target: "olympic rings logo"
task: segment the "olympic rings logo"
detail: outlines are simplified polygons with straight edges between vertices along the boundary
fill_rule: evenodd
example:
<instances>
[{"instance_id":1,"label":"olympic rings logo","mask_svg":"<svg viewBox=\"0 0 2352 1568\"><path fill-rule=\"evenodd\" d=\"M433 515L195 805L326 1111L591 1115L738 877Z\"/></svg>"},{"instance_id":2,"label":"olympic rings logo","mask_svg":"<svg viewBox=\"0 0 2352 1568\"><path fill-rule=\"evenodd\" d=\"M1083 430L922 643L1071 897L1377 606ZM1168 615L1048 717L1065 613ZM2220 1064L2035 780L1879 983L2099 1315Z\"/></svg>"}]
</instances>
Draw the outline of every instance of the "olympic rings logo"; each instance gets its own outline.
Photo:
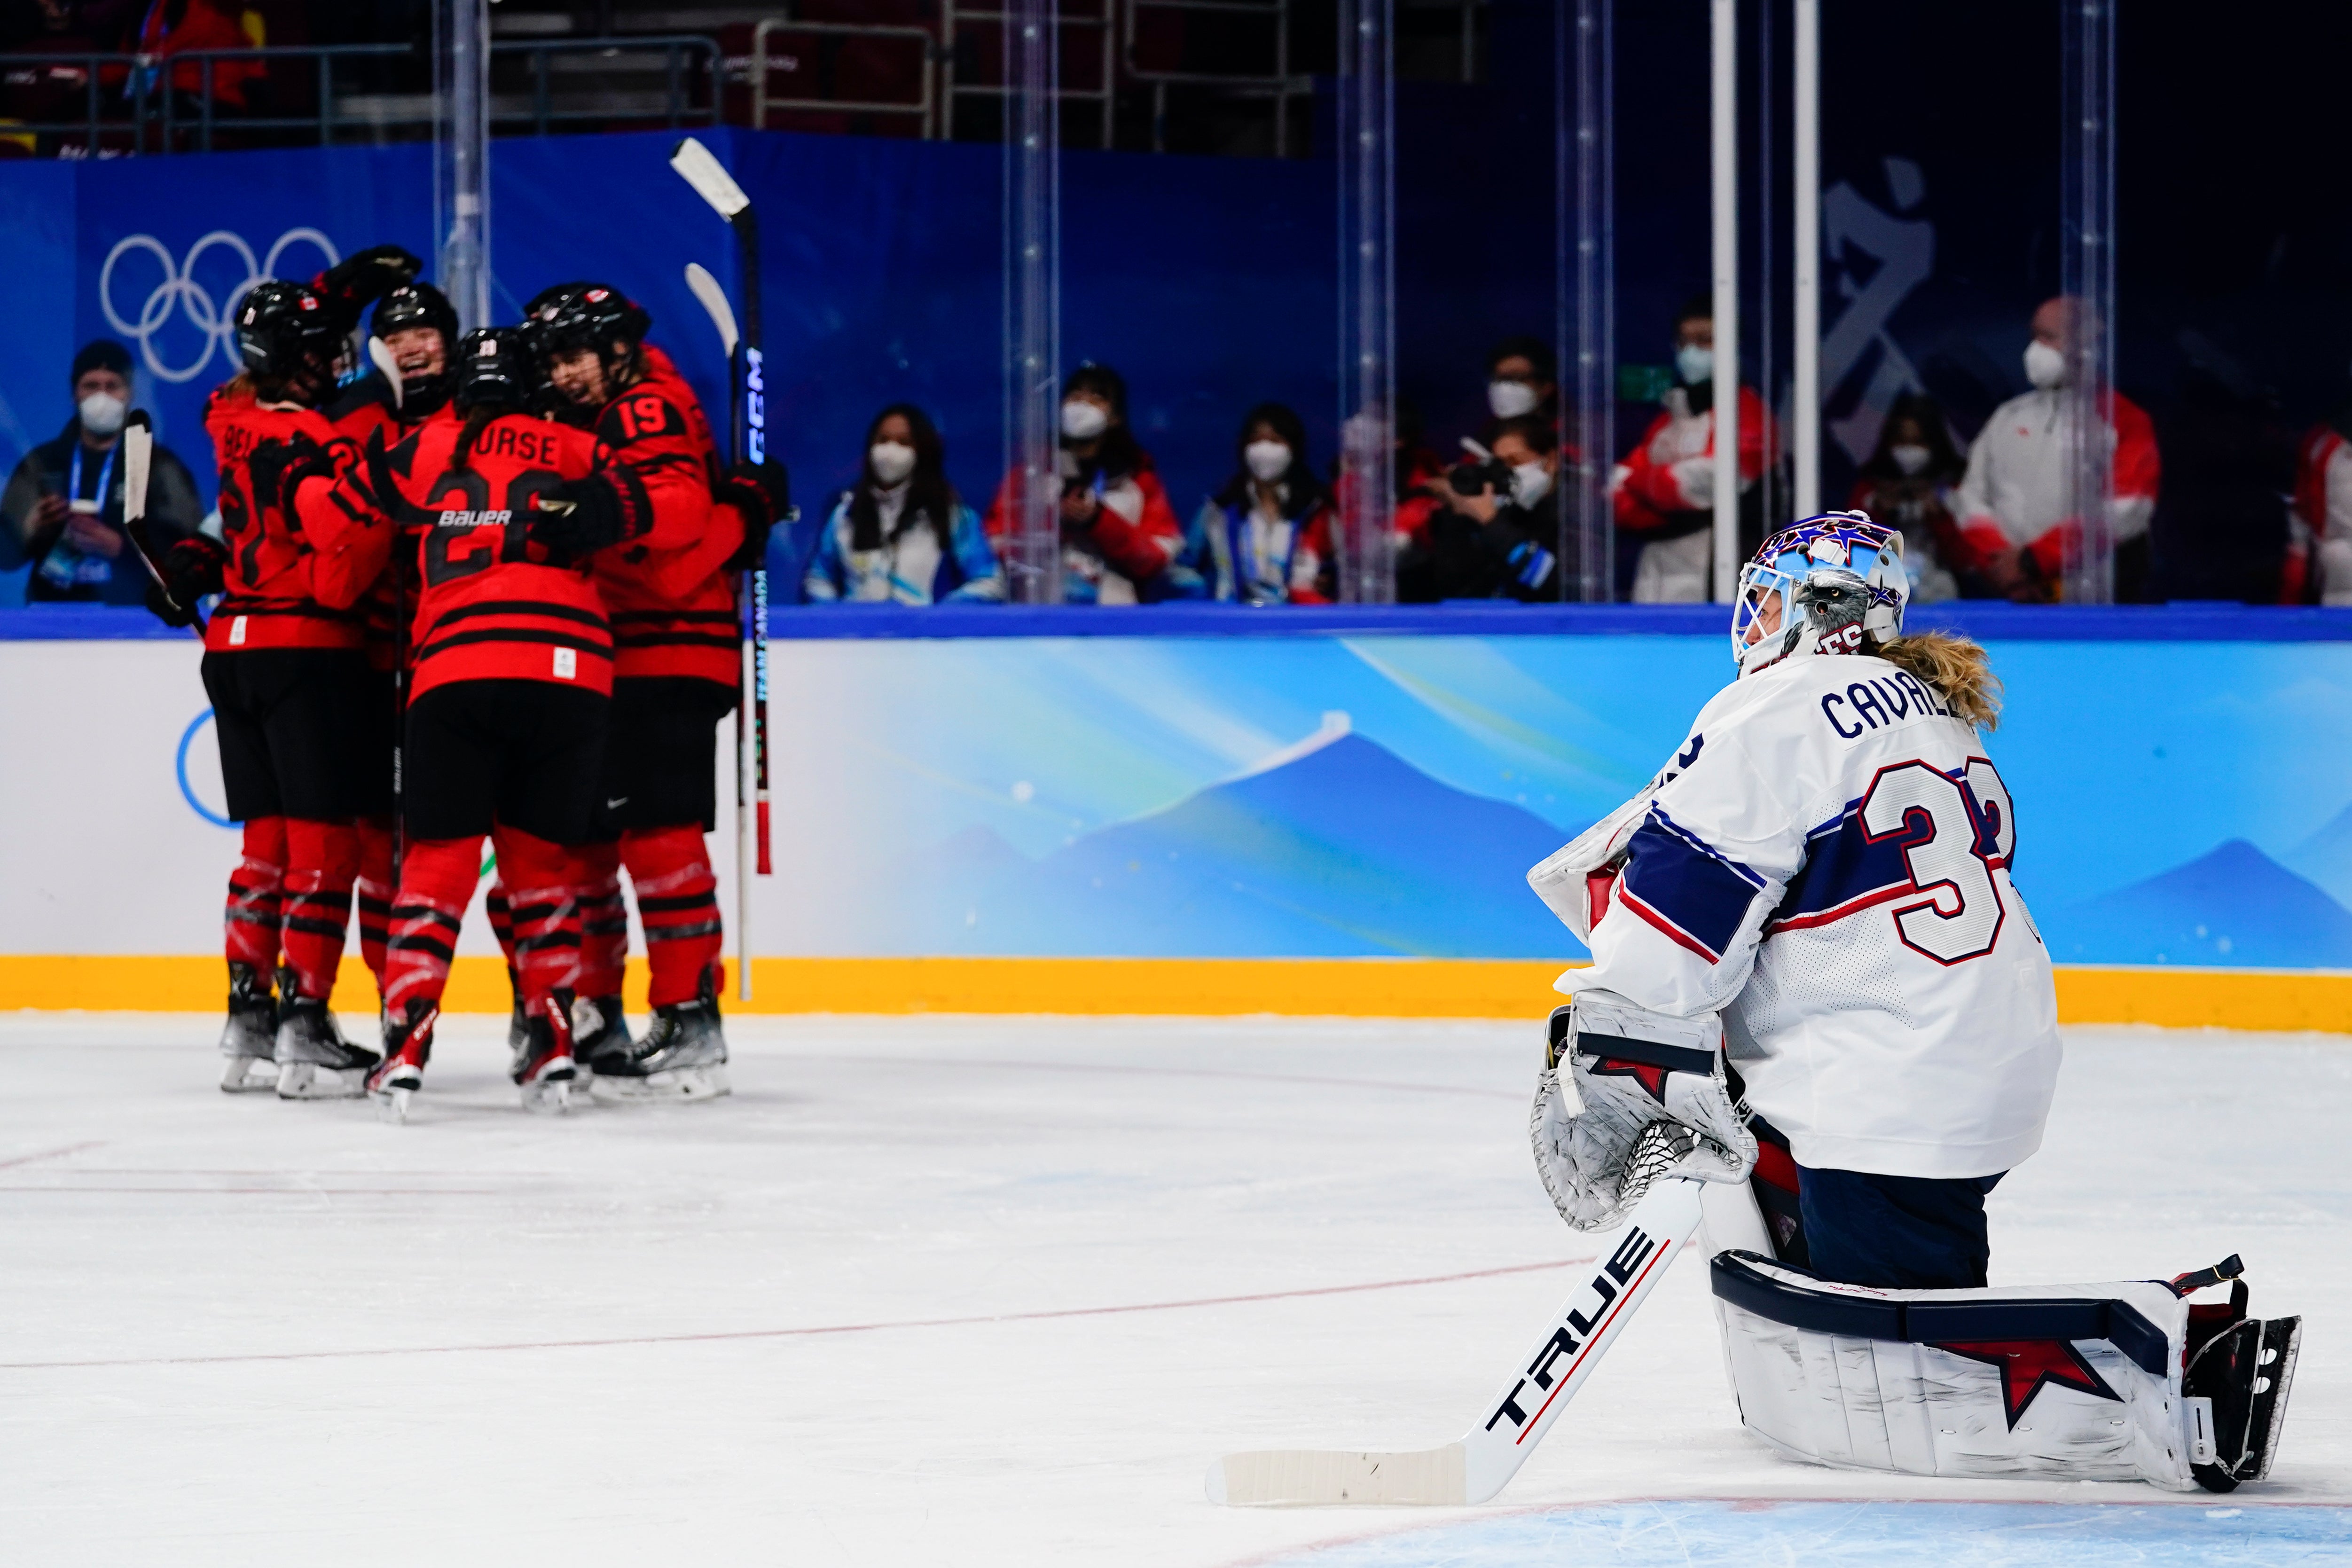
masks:
<instances>
[{"instance_id":1,"label":"olympic rings logo","mask_svg":"<svg viewBox=\"0 0 2352 1568\"><path fill-rule=\"evenodd\" d=\"M251 287L279 275L279 262L289 249L307 244L323 254L330 268L341 259L335 247L322 232L308 226L292 228L282 234L257 265L252 247L236 233L218 229L197 238L183 262L176 262L168 247L151 234L131 235L116 243L104 262L99 282L100 303L107 321L117 332L138 342L147 371L166 383L190 382L204 371L217 348L231 365L236 362L234 317L236 305ZM163 276L140 307L135 319L127 320L118 308L111 292L116 267L126 256L143 252L155 258ZM183 310L192 328L203 335L203 353L184 367L169 365L156 350L155 336ZM194 276L199 260L215 248L226 251L244 267L244 275L220 304Z\"/></svg>"}]
</instances>

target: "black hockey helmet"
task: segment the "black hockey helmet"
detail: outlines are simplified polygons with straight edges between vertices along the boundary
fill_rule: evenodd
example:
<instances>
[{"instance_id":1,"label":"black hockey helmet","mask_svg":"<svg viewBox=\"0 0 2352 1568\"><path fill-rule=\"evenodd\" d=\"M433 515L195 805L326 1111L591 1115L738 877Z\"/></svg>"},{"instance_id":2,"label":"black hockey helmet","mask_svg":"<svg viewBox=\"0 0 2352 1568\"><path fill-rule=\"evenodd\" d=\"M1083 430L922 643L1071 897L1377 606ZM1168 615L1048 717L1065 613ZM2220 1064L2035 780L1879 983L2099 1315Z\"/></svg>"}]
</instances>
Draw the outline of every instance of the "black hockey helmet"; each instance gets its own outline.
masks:
<instances>
[{"instance_id":1,"label":"black hockey helmet","mask_svg":"<svg viewBox=\"0 0 2352 1568\"><path fill-rule=\"evenodd\" d=\"M479 406L494 405L519 411L530 405L536 394L540 380L525 334L519 328L484 328L466 334L457 344L453 358L453 405L461 415Z\"/></svg>"},{"instance_id":2,"label":"black hockey helmet","mask_svg":"<svg viewBox=\"0 0 2352 1568\"><path fill-rule=\"evenodd\" d=\"M334 363L345 339L320 295L306 284L275 279L257 284L238 303L235 319L238 350L246 372L259 383L280 385L299 373L310 372L322 388L332 385Z\"/></svg>"},{"instance_id":3,"label":"black hockey helmet","mask_svg":"<svg viewBox=\"0 0 2352 1568\"><path fill-rule=\"evenodd\" d=\"M407 329L431 328L441 331L446 349L453 352L459 337L459 321L453 306L443 292L430 283L416 282L399 285L383 297L375 305L371 322L372 334L380 339Z\"/></svg>"},{"instance_id":4,"label":"black hockey helmet","mask_svg":"<svg viewBox=\"0 0 2352 1568\"><path fill-rule=\"evenodd\" d=\"M524 327L535 353L542 359L592 350L608 365L635 349L650 330L650 314L615 289L602 283L585 281L559 285L542 291L525 306Z\"/></svg>"}]
</instances>

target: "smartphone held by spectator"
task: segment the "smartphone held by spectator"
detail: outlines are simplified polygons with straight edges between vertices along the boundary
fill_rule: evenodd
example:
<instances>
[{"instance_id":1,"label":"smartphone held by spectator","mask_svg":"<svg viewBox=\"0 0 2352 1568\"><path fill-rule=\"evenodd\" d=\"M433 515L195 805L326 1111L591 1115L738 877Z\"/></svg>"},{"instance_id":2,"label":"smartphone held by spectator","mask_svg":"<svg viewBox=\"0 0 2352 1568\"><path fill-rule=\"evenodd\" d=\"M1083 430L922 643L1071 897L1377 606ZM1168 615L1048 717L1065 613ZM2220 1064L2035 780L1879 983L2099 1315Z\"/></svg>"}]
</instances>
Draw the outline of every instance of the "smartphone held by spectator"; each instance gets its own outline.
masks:
<instances>
[{"instance_id":1,"label":"smartphone held by spectator","mask_svg":"<svg viewBox=\"0 0 2352 1568\"><path fill-rule=\"evenodd\" d=\"M1186 563L1186 533L1172 510L1149 453L1137 442L1129 423L1126 382L1113 368L1090 362L1073 371L1063 387L1058 460L1065 603L1115 605L1202 596L1207 586L1195 567ZM1017 525L1011 506L1016 475L1007 475L989 510L984 526L991 540L1000 540Z\"/></svg>"}]
</instances>

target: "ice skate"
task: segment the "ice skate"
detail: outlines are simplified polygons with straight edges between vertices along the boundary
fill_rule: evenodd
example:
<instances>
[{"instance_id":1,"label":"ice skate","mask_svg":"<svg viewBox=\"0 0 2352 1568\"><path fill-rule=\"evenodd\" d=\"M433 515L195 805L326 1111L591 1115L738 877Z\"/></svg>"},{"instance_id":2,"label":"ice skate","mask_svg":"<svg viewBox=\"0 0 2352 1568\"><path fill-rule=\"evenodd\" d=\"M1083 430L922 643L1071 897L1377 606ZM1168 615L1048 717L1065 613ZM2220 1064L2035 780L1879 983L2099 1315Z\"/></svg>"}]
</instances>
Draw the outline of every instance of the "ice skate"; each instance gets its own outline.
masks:
<instances>
[{"instance_id":1,"label":"ice skate","mask_svg":"<svg viewBox=\"0 0 2352 1568\"><path fill-rule=\"evenodd\" d=\"M276 1089L282 1099L359 1098L364 1092L368 1070L379 1063L377 1053L346 1040L325 999L303 997L293 987L290 973L281 973L279 991L287 998L281 1007L275 1045L279 1069Z\"/></svg>"},{"instance_id":2,"label":"ice skate","mask_svg":"<svg viewBox=\"0 0 2352 1568\"><path fill-rule=\"evenodd\" d=\"M572 1053L572 999L568 993L559 992L527 1012L528 1033L523 1047L516 1053L509 1075L520 1089L524 1108L539 1114L560 1114L568 1109L576 1070Z\"/></svg>"},{"instance_id":3,"label":"ice skate","mask_svg":"<svg viewBox=\"0 0 2352 1568\"><path fill-rule=\"evenodd\" d=\"M430 1058L433 1035L438 1014L437 1005L422 1001L411 1003L408 1018L385 1036L385 1057L366 1075L366 1092L376 1100L380 1115L388 1121L405 1122L411 1098L421 1086L423 1070Z\"/></svg>"},{"instance_id":4,"label":"ice skate","mask_svg":"<svg viewBox=\"0 0 2352 1568\"><path fill-rule=\"evenodd\" d=\"M227 1059L219 1086L226 1093L268 1091L276 1088L280 1075L276 1058L277 1009L274 993L263 973L250 964L232 963L227 1019L220 1042L221 1052Z\"/></svg>"},{"instance_id":5,"label":"ice skate","mask_svg":"<svg viewBox=\"0 0 2352 1568\"><path fill-rule=\"evenodd\" d=\"M706 978L700 994L689 1002L657 1006L646 1036L632 1047L599 1058L591 1088L597 1099L616 1101L699 1100L721 1097L732 1092L727 1072L728 1050L721 1029L714 981Z\"/></svg>"},{"instance_id":6,"label":"ice skate","mask_svg":"<svg viewBox=\"0 0 2352 1568\"><path fill-rule=\"evenodd\" d=\"M572 1004L574 1092L590 1088L600 1059L625 1058L635 1046L619 995L580 998Z\"/></svg>"}]
</instances>

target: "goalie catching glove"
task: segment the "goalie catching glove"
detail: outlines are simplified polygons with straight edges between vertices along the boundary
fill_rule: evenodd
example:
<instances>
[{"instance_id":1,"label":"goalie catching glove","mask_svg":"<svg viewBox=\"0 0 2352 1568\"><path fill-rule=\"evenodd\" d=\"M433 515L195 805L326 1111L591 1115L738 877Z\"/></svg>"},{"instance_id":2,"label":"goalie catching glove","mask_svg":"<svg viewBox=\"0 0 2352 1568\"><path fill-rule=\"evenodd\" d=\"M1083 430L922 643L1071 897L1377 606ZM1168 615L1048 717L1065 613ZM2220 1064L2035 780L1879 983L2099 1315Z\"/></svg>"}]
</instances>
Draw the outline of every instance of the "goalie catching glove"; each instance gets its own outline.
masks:
<instances>
[{"instance_id":1,"label":"goalie catching glove","mask_svg":"<svg viewBox=\"0 0 2352 1568\"><path fill-rule=\"evenodd\" d=\"M544 549L554 564L574 564L600 549L641 537L654 526L653 502L644 480L632 468L616 466L563 484L536 498L527 533L531 542Z\"/></svg>"},{"instance_id":2,"label":"goalie catching glove","mask_svg":"<svg viewBox=\"0 0 2352 1568\"><path fill-rule=\"evenodd\" d=\"M1681 1018L1650 1011L1601 994L1588 994L1554 1011L1529 1129L1538 1170L1558 1210L1572 1228L1591 1233L1612 1229L1655 1180L1671 1174L1727 1184L1744 1181L1757 1156L1757 1142L1729 1091L1723 1063L1720 1017ZM1679 1152L1670 1163L1635 1160L1635 1151L1646 1128L1664 1121L1685 1133L1666 1146Z\"/></svg>"}]
</instances>

